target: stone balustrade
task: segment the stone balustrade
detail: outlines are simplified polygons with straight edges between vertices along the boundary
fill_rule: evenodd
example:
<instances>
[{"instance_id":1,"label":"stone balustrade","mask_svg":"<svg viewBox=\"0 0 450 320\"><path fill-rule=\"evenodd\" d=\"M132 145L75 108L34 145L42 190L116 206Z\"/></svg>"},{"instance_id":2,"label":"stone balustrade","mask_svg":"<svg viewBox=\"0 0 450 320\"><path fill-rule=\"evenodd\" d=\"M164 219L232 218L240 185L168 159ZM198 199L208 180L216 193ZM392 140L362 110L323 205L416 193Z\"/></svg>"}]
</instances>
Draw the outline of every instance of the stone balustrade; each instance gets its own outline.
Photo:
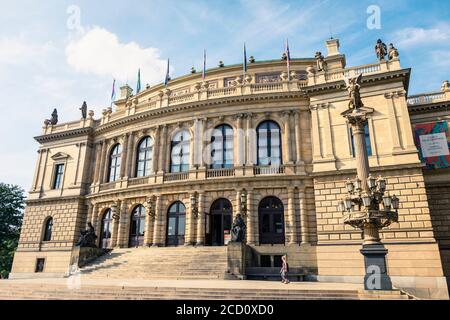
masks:
<instances>
[{"instance_id":1,"label":"stone balustrade","mask_svg":"<svg viewBox=\"0 0 450 320\"><path fill-rule=\"evenodd\" d=\"M444 101L446 100L450 100L450 93L442 92L438 92L436 93L421 94L417 95L409 96L407 100L408 105L416 105L427 104Z\"/></svg>"},{"instance_id":2,"label":"stone balustrade","mask_svg":"<svg viewBox=\"0 0 450 320\"><path fill-rule=\"evenodd\" d=\"M335 70L331 70L326 72L310 73L308 77L308 86L317 85L319 84L340 81L344 79L344 77L355 77L360 74L367 75L383 73L391 71L399 70L401 69L399 59L395 60L387 61L377 63L348 68Z\"/></svg>"}]
</instances>

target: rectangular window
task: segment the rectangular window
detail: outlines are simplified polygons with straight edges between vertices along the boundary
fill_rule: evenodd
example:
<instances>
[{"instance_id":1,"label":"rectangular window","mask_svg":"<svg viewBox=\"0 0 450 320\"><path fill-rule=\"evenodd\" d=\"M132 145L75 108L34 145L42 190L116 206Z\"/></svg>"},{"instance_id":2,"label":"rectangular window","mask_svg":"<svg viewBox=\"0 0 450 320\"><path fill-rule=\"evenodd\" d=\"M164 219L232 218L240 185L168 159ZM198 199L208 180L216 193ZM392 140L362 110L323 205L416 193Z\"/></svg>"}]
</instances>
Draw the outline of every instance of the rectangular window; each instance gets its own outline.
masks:
<instances>
[{"instance_id":1,"label":"rectangular window","mask_svg":"<svg viewBox=\"0 0 450 320\"><path fill-rule=\"evenodd\" d=\"M365 139L368 156L372 156L372 150L370 138L369 127L367 123L365 126ZM351 145L352 149L352 156L355 157L355 149L353 133L352 128L350 128Z\"/></svg>"},{"instance_id":2,"label":"rectangular window","mask_svg":"<svg viewBox=\"0 0 450 320\"><path fill-rule=\"evenodd\" d=\"M61 188L62 180L64 172L64 164L57 164L55 168L55 172L53 185L53 189L59 189Z\"/></svg>"},{"instance_id":3,"label":"rectangular window","mask_svg":"<svg viewBox=\"0 0 450 320\"><path fill-rule=\"evenodd\" d=\"M38 273L42 273L44 271L45 259L46 258L38 258L36 261L36 265L35 272Z\"/></svg>"}]
</instances>

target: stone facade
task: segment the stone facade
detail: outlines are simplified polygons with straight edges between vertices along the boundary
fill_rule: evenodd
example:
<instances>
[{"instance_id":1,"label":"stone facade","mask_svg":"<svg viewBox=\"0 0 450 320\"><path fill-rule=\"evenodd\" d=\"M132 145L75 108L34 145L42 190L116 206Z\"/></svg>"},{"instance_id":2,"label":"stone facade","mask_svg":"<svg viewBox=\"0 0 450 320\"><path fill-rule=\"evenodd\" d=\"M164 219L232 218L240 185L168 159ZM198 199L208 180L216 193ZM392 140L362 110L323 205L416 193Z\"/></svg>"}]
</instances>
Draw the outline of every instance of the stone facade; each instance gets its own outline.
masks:
<instances>
[{"instance_id":1,"label":"stone facade","mask_svg":"<svg viewBox=\"0 0 450 320\"><path fill-rule=\"evenodd\" d=\"M347 109L348 99L343 82L343 75L363 74L362 97L365 105L377 110L369 121L368 133L372 153L369 160L372 173L388 177L388 191L401 198L400 221L382 232L383 241L388 249L388 268L395 285L425 297L448 297L444 273L449 255L440 253L448 231L445 198L439 189L428 188L414 142L407 99L410 69L401 69L398 59L366 66L345 68L345 56L339 53L339 40L328 40L327 71L315 72L315 59L291 60L292 75L288 78L284 61L257 62L250 65L244 80L239 65L208 70L207 81L202 82L199 74L193 74L172 80L167 88L160 86L151 87L134 96L129 87L123 87L114 111L110 108L103 110L101 119L94 119L92 111L88 118L66 124L46 125L41 136L37 137L40 147L33 183L28 199L23 230L14 262L12 277L67 275L72 250L80 232L90 221L100 237L105 213L112 209L110 248L130 246L131 213L141 204L146 212L143 246L167 246L168 210L174 203L181 202L185 208L184 245L207 245L212 223L210 208L217 199L226 199L231 203L232 215L243 214L247 225L246 241L251 250L246 266L253 267L261 263L261 256L288 255L291 268L303 268L311 279L361 282L364 274L364 261L360 252L361 232L343 224L342 214L337 210L337 203L345 193L345 180L356 175L349 124L339 114ZM275 197L282 202L284 243L261 244L262 225L260 204L266 197ZM213 169L208 162L212 130L223 123L233 129L233 162L231 166ZM279 125L281 165L265 166L258 162L258 125L270 120ZM190 135L187 171L172 172L172 140L183 129ZM153 141L149 174L137 177L139 144L147 136ZM121 149L117 178L110 180L111 152L120 143ZM44 242L45 222L48 217L54 218L52 240ZM59 164L65 165L61 185L55 189L55 167ZM37 258L46 258L44 272L34 273ZM271 82L257 82L270 76ZM297 76L308 73L308 79Z\"/></svg>"}]
</instances>

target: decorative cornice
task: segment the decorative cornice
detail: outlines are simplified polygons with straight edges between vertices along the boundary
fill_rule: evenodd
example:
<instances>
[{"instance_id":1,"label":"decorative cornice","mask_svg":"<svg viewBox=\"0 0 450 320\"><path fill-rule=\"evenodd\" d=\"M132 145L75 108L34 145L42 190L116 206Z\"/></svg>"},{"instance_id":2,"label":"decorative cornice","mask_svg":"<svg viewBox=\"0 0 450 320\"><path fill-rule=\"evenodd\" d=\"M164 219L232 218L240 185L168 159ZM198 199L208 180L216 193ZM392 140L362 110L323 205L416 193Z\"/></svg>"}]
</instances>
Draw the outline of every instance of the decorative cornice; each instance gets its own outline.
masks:
<instances>
[{"instance_id":1,"label":"decorative cornice","mask_svg":"<svg viewBox=\"0 0 450 320\"><path fill-rule=\"evenodd\" d=\"M88 136L93 132L93 128L89 127L85 128L83 128L66 131L56 133L52 133L47 135L43 135L35 137L33 138L38 142L42 144L42 143L51 142L49 141L68 139L81 136Z\"/></svg>"},{"instance_id":2,"label":"decorative cornice","mask_svg":"<svg viewBox=\"0 0 450 320\"><path fill-rule=\"evenodd\" d=\"M191 102L174 106L163 107L163 108L151 110L115 120L97 127L95 131L95 134L103 133L113 128L156 116L159 116L176 112L180 112L194 109L202 107L215 106L221 106L225 104L237 104L245 102L247 103L251 102L266 101L270 101L282 99L299 99L304 98L304 94L300 91L295 91L291 92L283 92L260 95L236 96L195 102Z\"/></svg>"},{"instance_id":3,"label":"decorative cornice","mask_svg":"<svg viewBox=\"0 0 450 320\"><path fill-rule=\"evenodd\" d=\"M429 104L413 105L408 105L408 109L410 114L419 114L436 112L441 111L446 111L450 113L450 101L441 101L443 102L438 102Z\"/></svg>"},{"instance_id":4,"label":"decorative cornice","mask_svg":"<svg viewBox=\"0 0 450 320\"><path fill-rule=\"evenodd\" d=\"M372 74L363 75L362 83L367 84L372 83L376 81L381 81L398 78L405 77L407 81L403 84L406 91L409 85L409 78L411 69L409 67L408 69L404 69L393 71L386 72L382 73ZM324 83L310 86L303 87L302 91L309 95L319 94L325 91L340 90L345 89L345 84L344 80L336 80L338 81Z\"/></svg>"}]
</instances>

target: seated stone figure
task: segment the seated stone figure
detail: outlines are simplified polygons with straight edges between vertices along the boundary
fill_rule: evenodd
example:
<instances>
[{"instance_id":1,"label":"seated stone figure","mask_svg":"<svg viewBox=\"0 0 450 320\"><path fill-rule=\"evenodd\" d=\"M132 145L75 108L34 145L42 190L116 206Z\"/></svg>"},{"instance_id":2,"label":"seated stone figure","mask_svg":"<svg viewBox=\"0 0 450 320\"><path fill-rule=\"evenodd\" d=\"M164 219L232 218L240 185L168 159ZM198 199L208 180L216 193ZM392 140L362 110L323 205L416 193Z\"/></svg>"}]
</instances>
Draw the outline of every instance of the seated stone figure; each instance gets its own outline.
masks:
<instances>
[{"instance_id":1,"label":"seated stone figure","mask_svg":"<svg viewBox=\"0 0 450 320\"><path fill-rule=\"evenodd\" d=\"M232 226L231 235L231 242L243 242L245 238L245 234L246 226L244 221L241 215L237 214Z\"/></svg>"},{"instance_id":2,"label":"seated stone figure","mask_svg":"<svg viewBox=\"0 0 450 320\"><path fill-rule=\"evenodd\" d=\"M80 235L80 239L76 245L82 248L96 248L96 241L97 237L95 233L95 229L89 221L88 225L88 229L81 231Z\"/></svg>"}]
</instances>

